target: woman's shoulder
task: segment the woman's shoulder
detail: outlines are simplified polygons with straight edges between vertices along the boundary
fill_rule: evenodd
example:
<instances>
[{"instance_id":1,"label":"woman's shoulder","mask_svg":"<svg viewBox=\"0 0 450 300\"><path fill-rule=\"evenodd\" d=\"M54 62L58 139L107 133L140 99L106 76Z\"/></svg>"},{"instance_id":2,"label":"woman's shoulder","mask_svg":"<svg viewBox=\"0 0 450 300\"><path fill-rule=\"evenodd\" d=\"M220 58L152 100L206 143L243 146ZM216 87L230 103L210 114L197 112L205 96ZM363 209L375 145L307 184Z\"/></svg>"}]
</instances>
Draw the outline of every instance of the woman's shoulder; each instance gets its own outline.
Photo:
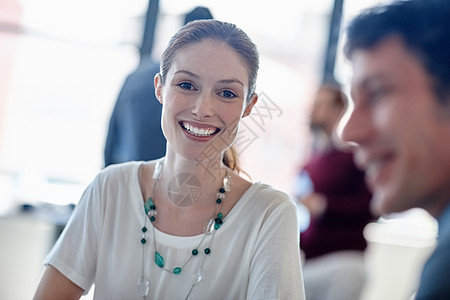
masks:
<instances>
[{"instance_id":1,"label":"woman's shoulder","mask_svg":"<svg viewBox=\"0 0 450 300\"><path fill-rule=\"evenodd\" d=\"M140 165L141 165L145 162L139 161L129 161L131 162L127 162L115 164L110 165L106 167L99 172L99 176L105 178L118 177L125 175L129 175L129 174L138 170Z\"/></svg>"},{"instance_id":2,"label":"woman's shoulder","mask_svg":"<svg viewBox=\"0 0 450 300\"><path fill-rule=\"evenodd\" d=\"M255 182L257 183L253 183L252 188L254 188L254 193L260 195L258 196L270 197L274 197L279 198L283 200L289 200L290 198L287 193L275 188L272 186L266 183L260 182Z\"/></svg>"},{"instance_id":3,"label":"woman's shoulder","mask_svg":"<svg viewBox=\"0 0 450 300\"><path fill-rule=\"evenodd\" d=\"M229 214L241 220L243 215L248 222L255 222L256 219L265 224L271 220L276 220L279 218L285 218L292 215L295 220L296 214L296 210L295 205L291 197L284 192L275 188L268 184L257 182L252 184L237 204L233 210L233 214Z\"/></svg>"},{"instance_id":4,"label":"woman's shoulder","mask_svg":"<svg viewBox=\"0 0 450 300\"><path fill-rule=\"evenodd\" d=\"M88 189L95 193L102 198L109 198L108 202L125 195L130 195L135 193L135 191L139 191L139 167L146 162L131 161L133 162L128 162L110 165L101 170L90 184Z\"/></svg>"},{"instance_id":5,"label":"woman's shoulder","mask_svg":"<svg viewBox=\"0 0 450 300\"><path fill-rule=\"evenodd\" d=\"M266 206L270 206L275 207L273 206L287 205L294 204L291 197L286 193L269 185L268 183L257 182L252 184L252 185L244 196L247 196L249 201L255 201L261 204Z\"/></svg>"},{"instance_id":6,"label":"woman's shoulder","mask_svg":"<svg viewBox=\"0 0 450 300\"><path fill-rule=\"evenodd\" d=\"M120 185L118 186L140 184L140 179L142 176L151 177L155 165L158 160L154 160L152 161L133 161L110 165L105 168L98 173L96 180L101 184L108 185Z\"/></svg>"}]
</instances>

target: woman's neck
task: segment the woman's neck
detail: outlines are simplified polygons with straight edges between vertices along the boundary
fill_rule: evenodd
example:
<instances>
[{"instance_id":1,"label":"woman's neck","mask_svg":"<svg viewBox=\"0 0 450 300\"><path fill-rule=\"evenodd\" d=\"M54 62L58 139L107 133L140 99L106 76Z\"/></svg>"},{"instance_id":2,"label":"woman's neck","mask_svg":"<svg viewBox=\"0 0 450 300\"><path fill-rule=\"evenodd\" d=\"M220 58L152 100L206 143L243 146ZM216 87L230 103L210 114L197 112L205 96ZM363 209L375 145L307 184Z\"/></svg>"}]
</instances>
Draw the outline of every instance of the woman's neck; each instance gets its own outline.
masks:
<instances>
[{"instance_id":1,"label":"woman's neck","mask_svg":"<svg viewBox=\"0 0 450 300\"><path fill-rule=\"evenodd\" d=\"M215 186L216 184L220 185L228 169L228 168L222 161L223 154L218 154L215 158L210 160L206 159L201 160L196 158L188 159L181 156L168 145L163 167L164 171L164 180L169 180L182 173L188 173L197 178L198 180L206 185L210 185Z\"/></svg>"},{"instance_id":2,"label":"woman's neck","mask_svg":"<svg viewBox=\"0 0 450 300\"><path fill-rule=\"evenodd\" d=\"M213 161L202 161L194 159L186 159L174 151L168 150L165 157L162 160L162 167L161 174L158 180L156 189L159 196L168 197L174 204L181 203L178 205L186 207L190 203L196 203L200 204L204 201L210 201L223 185L223 179L229 170L227 166L219 158ZM183 194L183 201L177 199ZM163 191L163 195L159 194Z\"/></svg>"}]
</instances>

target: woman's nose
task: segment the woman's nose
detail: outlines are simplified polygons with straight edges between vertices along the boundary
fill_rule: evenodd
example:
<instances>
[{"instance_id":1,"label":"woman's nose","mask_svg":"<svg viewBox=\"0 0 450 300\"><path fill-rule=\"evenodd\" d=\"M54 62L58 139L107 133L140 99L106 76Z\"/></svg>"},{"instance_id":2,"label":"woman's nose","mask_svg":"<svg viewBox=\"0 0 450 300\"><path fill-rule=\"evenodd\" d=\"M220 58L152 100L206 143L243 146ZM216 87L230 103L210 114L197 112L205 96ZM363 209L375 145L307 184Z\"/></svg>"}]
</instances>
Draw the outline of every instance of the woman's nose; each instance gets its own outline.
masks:
<instances>
[{"instance_id":1,"label":"woman's nose","mask_svg":"<svg viewBox=\"0 0 450 300\"><path fill-rule=\"evenodd\" d=\"M194 100L192 104L191 112L199 118L203 118L212 116L214 111L213 106L213 100L212 96L203 93L198 95Z\"/></svg>"}]
</instances>

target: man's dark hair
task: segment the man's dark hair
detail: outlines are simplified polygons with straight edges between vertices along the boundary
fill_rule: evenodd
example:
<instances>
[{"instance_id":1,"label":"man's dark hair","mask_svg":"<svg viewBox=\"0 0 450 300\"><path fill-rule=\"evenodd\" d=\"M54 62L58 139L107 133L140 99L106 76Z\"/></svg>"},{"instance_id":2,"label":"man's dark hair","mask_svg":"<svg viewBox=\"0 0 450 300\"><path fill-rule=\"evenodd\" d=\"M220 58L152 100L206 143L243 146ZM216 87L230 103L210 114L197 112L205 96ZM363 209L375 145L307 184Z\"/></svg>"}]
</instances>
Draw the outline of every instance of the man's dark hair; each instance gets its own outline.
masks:
<instances>
[{"instance_id":1,"label":"man's dark hair","mask_svg":"<svg viewBox=\"0 0 450 300\"><path fill-rule=\"evenodd\" d=\"M361 49L367 50L389 37L394 36L400 37L408 50L418 58L429 73L433 81L436 94L440 100L446 103L450 103L450 0L400 0L389 4L375 7L367 10L352 20L347 29L347 40L344 49L346 56L350 59L355 50Z\"/></svg>"}]
</instances>

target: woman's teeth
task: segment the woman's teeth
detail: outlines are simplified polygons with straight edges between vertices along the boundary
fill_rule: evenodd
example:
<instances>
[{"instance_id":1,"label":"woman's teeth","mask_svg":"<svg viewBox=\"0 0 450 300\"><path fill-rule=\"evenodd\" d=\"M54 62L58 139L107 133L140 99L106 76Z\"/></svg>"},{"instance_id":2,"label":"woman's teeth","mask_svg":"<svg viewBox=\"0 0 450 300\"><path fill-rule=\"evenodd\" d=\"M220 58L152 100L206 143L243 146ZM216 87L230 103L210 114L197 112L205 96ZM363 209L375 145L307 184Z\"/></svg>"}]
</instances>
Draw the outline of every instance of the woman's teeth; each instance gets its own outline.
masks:
<instances>
[{"instance_id":1,"label":"woman's teeth","mask_svg":"<svg viewBox=\"0 0 450 300\"><path fill-rule=\"evenodd\" d=\"M208 129L198 128L191 125L187 123L183 122L183 127L190 133L196 136L209 136L215 133L216 131L216 129Z\"/></svg>"}]
</instances>

